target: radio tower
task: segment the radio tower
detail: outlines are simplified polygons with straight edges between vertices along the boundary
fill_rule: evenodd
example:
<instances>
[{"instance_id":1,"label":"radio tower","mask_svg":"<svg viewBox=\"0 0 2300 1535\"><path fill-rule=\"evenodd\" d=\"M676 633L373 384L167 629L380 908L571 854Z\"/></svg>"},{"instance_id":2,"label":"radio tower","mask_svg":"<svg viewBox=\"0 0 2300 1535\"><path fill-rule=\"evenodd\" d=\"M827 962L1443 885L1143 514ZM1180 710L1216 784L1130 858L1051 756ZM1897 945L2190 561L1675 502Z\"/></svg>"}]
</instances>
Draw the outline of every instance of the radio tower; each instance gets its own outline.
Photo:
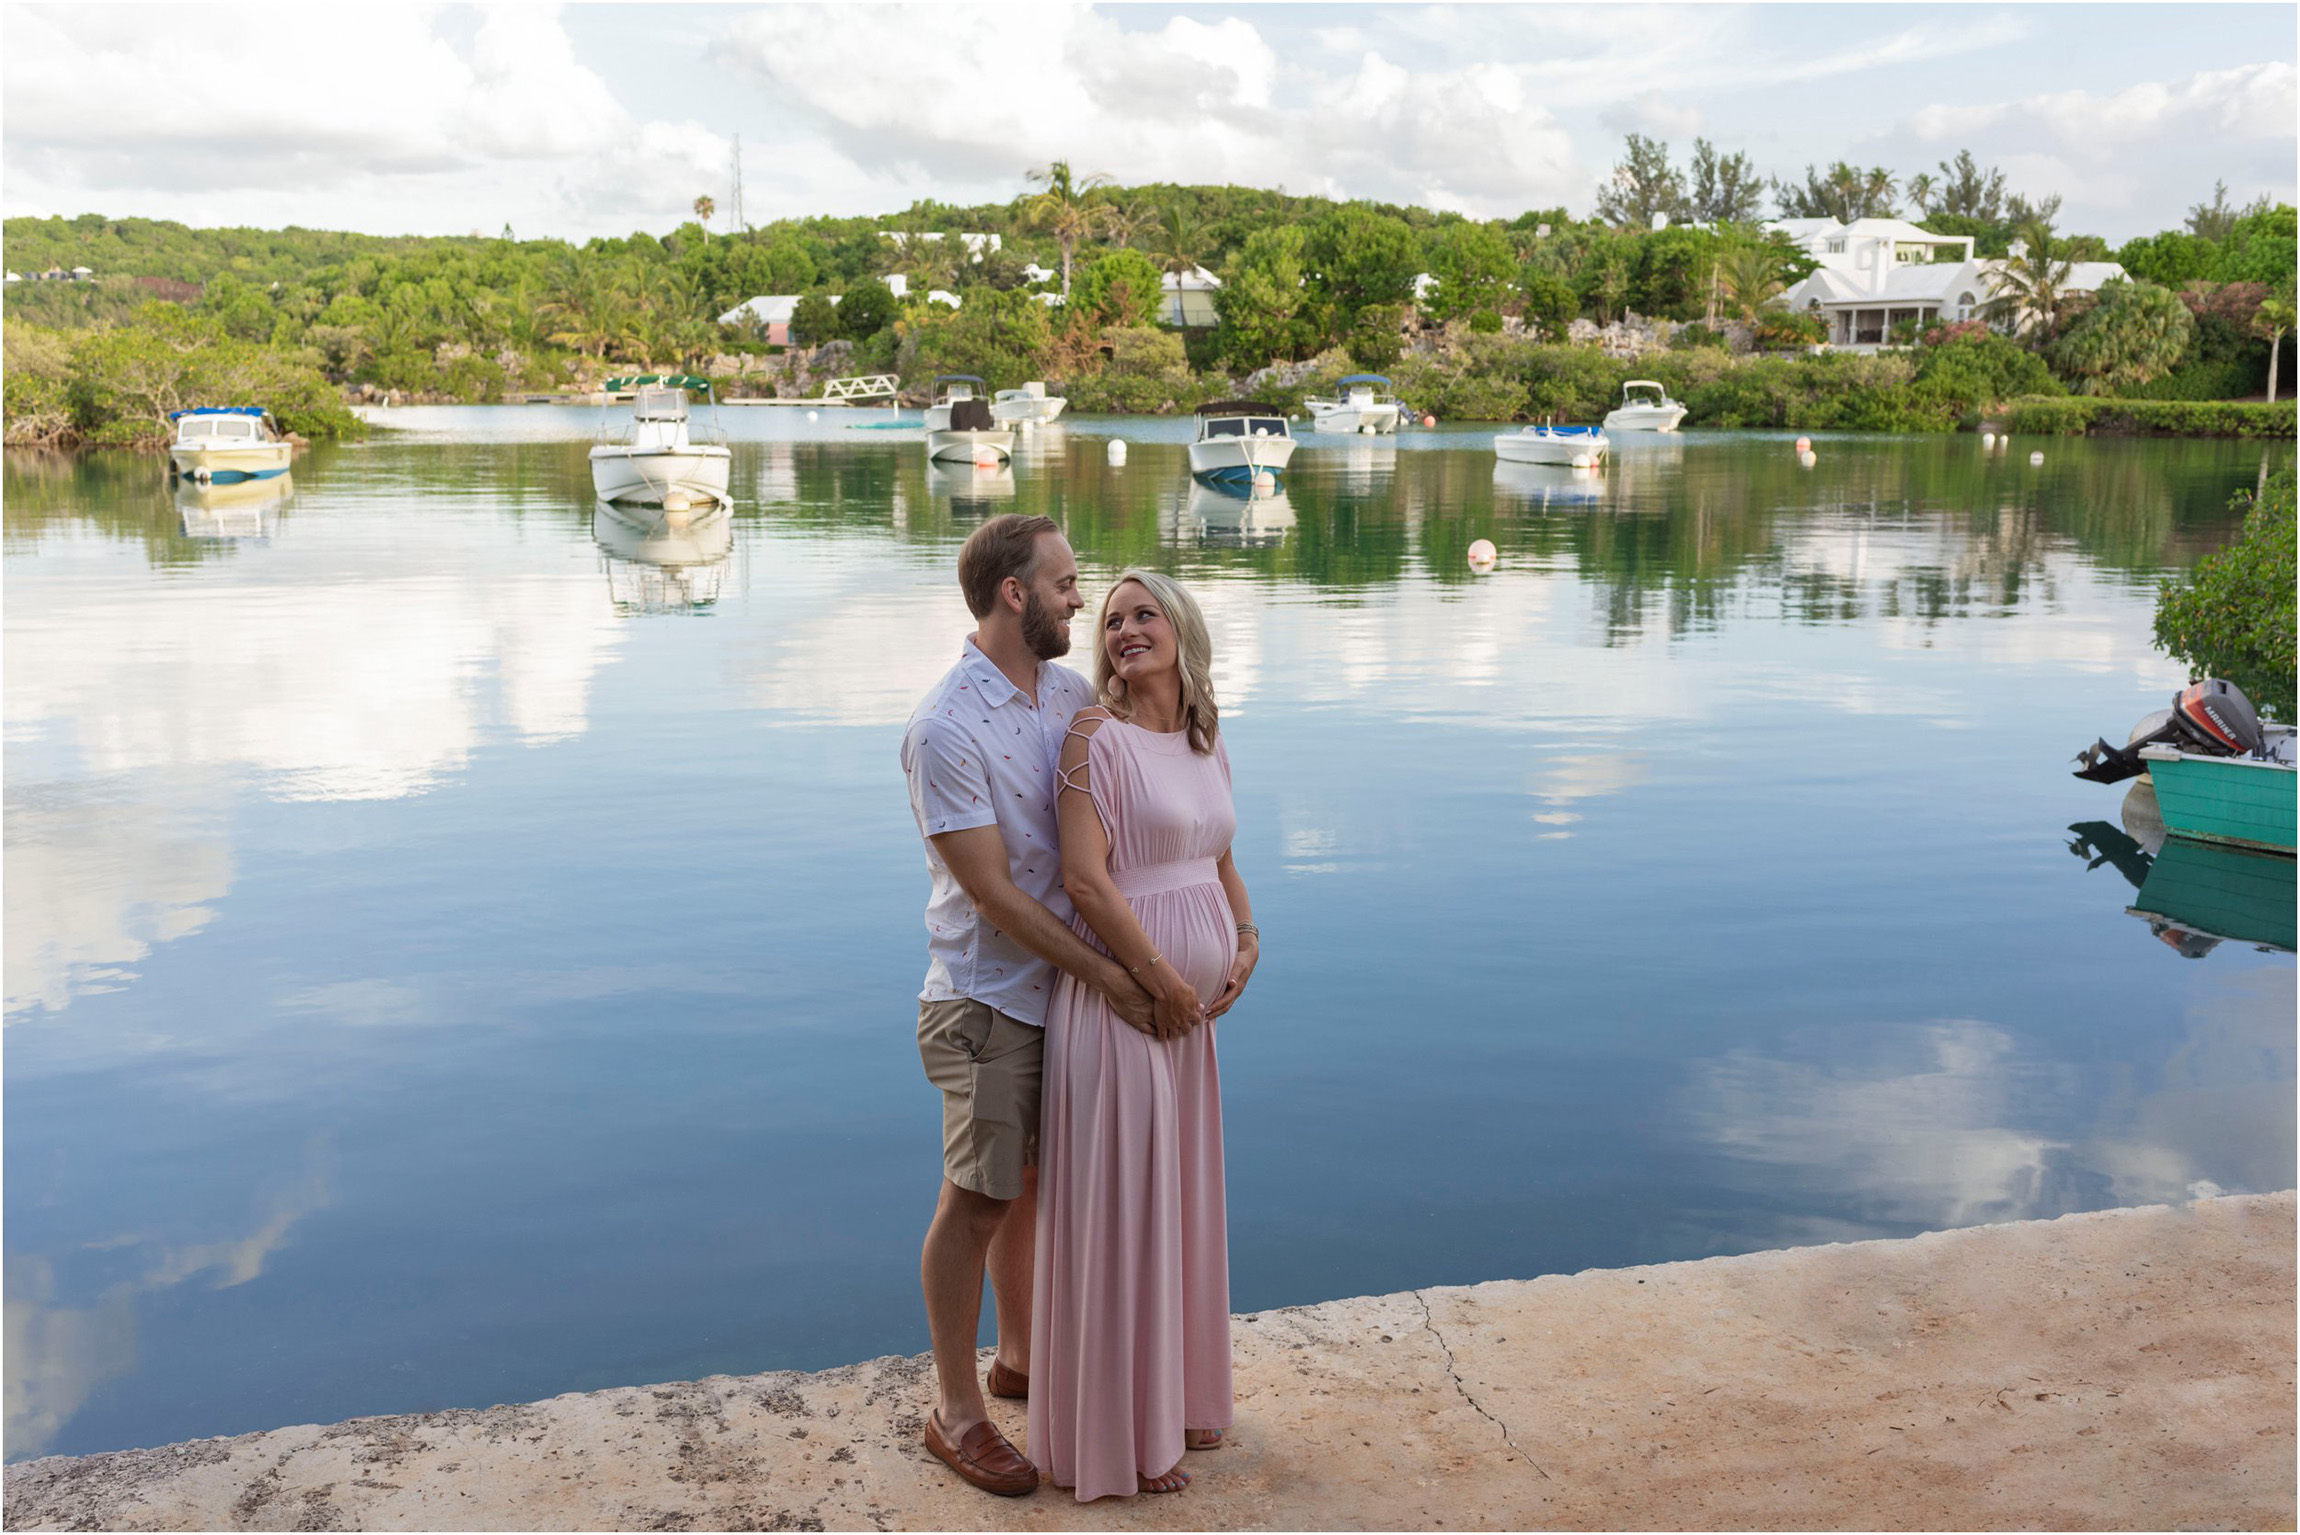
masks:
<instances>
[{"instance_id":1,"label":"radio tower","mask_svg":"<svg viewBox=\"0 0 2300 1535\"><path fill-rule=\"evenodd\" d=\"M732 202L733 232L740 233L746 228L743 210L742 159L739 132L733 137L732 164Z\"/></svg>"}]
</instances>

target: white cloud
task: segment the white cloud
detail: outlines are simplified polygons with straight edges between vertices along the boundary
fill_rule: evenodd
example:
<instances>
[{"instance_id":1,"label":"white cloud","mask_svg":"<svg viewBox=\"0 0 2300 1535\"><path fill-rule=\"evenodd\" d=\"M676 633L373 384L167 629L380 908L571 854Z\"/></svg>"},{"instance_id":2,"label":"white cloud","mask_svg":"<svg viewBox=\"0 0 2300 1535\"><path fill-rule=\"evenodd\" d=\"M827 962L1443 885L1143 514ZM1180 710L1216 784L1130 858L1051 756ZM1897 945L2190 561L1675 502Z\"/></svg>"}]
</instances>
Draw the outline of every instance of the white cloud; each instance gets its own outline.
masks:
<instances>
[{"instance_id":1,"label":"white cloud","mask_svg":"<svg viewBox=\"0 0 2300 1535\"><path fill-rule=\"evenodd\" d=\"M2292 140L2300 105L2294 64L2284 61L2266 61L2224 70L2201 72L2176 81L2144 81L2106 96L2080 89L2038 94L2013 102L1964 106L1928 105L1909 116L1906 129L1922 142L1945 145L1984 130L2006 129L2034 143L2044 138L2068 153L2095 161L2111 160L2134 142L2184 139L2190 142L2225 139Z\"/></svg>"},{"instance_id":2,"label":"white cloud","mask_svg":"<svg viewBox=\"0 0 2300 1535\"><path fill-rule=\"evenodd\" d=\"M1583 179L1564 131L1529 88L1524 67L1477 58L1443 69L1409 69L1369 47L1338 74L1287 64L1253 22L1233 16L1212 24L1176 16L1154 30L1128 30L1117 17L1078 7L1034 13L1027 27L984 26L980 10L954 6L888 8L883 26L866 29L810 25L812 8L779 6L746 15L728 27L719 56L769 88L780 106L799 112L866 176L934 181L945 198L1012 192L1025 168L1064 158L1079 173L1108 173L1123 181L1232 182L1346 196L1451 201L1494 214L1578 193Z\"/></svg>"},{"instance_id":3,"label":"white cloud","mask_svg":"<svg viewBox=\"0 0 2300 1535\"><path fill-rule=\"evenodd\" d=\"M212 223L262 222L326 222L316 208L339 207L335 222L373 228L376 202L404 209L399 227L435 231L614 205L625 221L644 212L663 225L683 216L698 176L723 177L728 141L692 122L640 120L624 108L605 79L578 61L555 6L487 8L466 46L451 42L435 6L305 7L287 24L268 6L12 7L2 82L12 207L82 207L109 194L139 192L136 211Z\"/></svg>"},{"instance_id":4,"label":"white cloud","mask_svg":"<svg viewBox=\"0 0 2300 1535\"><path fill-rule=\"evenodd\" d=\"M1635 97L1615 103L1600 114L1600 122L1624 134L1634 132L1665 139L1689 137L1699 133L1703 125L1702 112L1689 104L1671 100L1658 90L1648 90Z\"/></svg>"}]
</instances>

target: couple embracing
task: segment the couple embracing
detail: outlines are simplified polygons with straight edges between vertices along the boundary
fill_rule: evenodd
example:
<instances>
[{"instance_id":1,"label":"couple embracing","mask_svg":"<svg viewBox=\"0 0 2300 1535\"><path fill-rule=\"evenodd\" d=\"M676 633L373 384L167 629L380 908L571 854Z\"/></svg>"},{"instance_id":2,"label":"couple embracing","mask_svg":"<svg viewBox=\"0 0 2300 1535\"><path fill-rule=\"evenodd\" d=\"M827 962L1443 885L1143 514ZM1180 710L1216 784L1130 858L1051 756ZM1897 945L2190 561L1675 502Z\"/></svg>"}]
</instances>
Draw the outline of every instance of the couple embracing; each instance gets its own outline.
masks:
<instances>
[{"instance_id":1,"label":"couple embracing","mask_svg":"<svg viewBox=\"0 0 2300 1535\"><path fill-rule=\"evenodd\" d=\"M920 1003L919 1047L927 1075L944 1097L944 1179L920 1263L939 1391L923 1432L927 1448L969 1482L1003 1496L1035 1491L1042 1471L1081 1500L1183 1489L1185 1450L1214 1448L1233 1420L1220 1101L1213 1025L1236 1001L1256 966L1259 935L1229 849L1235 822L1203 617L1185 589L1160 573L1126 570L1103 598L1091 637L1094 683L1053 662L1070 650L1073 616L1085 608L1072 551L1051 519L1008 514L986 521L961 549L958 580L978 628L909 722L901 757L930 872L928 972ZM982 1388L1027 1400L1027 1459L988 1419ZM984 1383L973 1375L985 1268L995 1297L998 1350Z\"/></svg>"}]
</instances>

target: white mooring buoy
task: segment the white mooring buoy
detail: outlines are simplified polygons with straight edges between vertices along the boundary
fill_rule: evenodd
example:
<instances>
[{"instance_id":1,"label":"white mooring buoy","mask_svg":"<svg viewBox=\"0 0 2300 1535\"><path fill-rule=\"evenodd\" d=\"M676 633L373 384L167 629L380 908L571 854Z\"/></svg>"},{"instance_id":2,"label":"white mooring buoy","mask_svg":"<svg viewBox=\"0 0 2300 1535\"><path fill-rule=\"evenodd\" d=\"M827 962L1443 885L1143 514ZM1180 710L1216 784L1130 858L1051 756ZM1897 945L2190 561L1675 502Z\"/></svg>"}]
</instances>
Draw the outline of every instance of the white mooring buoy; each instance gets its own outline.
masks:
<instances>
[{"instance_id":1,"label":"white mooring buoy","mask_svg":"<svg viewBox=\"0 0 2300 1535\"><path fill-rule=\"evenodd\" d=\"M2031 467L2041 467L2044 462L2044 454L2040 451L2032 451L2029 457Z\"/></svg>"},{"instance_id":2,"label":"white mooring buoy","mask_svg":"<svg viewBox=\"0 0 2300 1535\"><path fill-rule=\"evenodd\" d=\"M1480 538L1472 542L1467 551L1468 564L1473 571L1480 574L1490 573L1496 566L1498 554L1496 547L1491 540Z\"/></svg>"},{"instance_id":3,"label":"white mooring buoy","mask_svg":"<svg viewBox=\"0 0 2300 1535\"><path fill-rule=\"evenodd\" d=\"M1107 462L1113 467L1125 465L1127 457L1127 445L1123 439L1113 439L1108 442L1106 452Z\"/></svg>"}]
</instances>

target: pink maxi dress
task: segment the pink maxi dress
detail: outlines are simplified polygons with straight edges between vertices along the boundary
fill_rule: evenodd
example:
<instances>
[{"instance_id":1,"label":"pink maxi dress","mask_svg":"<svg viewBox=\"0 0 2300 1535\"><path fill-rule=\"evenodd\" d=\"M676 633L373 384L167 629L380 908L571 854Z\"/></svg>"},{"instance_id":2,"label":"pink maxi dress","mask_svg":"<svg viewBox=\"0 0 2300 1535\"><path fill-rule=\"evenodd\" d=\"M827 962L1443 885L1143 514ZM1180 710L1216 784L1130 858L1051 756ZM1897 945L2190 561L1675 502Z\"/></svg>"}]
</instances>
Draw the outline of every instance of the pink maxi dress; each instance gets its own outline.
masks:
<instances>
[{"instance_id":1,"label":"pink maxi dress","mask_svg":"<svg viewBox=\"0 0 2300 1535\"><path fill-rule=\"evenodd\" d=\"M1028 1444L1033 1463L1082 1501L1139 1491L1138 1476L1162 1474L1183 1458L1185 1429L1227 1429L1233 1416L1222 1136L1214 1024L1162 1042L1124 1023L1097 991L1059 975L1046 1023ZM1110 841L1110 874L1160 954L1207 1004L1220 995L1238 948L1234 918L1215 869L1236 828L1225 750L1199 756L1183 734L1164 735L1111 719L1088 742L1088 788ZM1073 925L1085 941L1103 948L1082 917Z\"/></svg>"}]
</instances>

